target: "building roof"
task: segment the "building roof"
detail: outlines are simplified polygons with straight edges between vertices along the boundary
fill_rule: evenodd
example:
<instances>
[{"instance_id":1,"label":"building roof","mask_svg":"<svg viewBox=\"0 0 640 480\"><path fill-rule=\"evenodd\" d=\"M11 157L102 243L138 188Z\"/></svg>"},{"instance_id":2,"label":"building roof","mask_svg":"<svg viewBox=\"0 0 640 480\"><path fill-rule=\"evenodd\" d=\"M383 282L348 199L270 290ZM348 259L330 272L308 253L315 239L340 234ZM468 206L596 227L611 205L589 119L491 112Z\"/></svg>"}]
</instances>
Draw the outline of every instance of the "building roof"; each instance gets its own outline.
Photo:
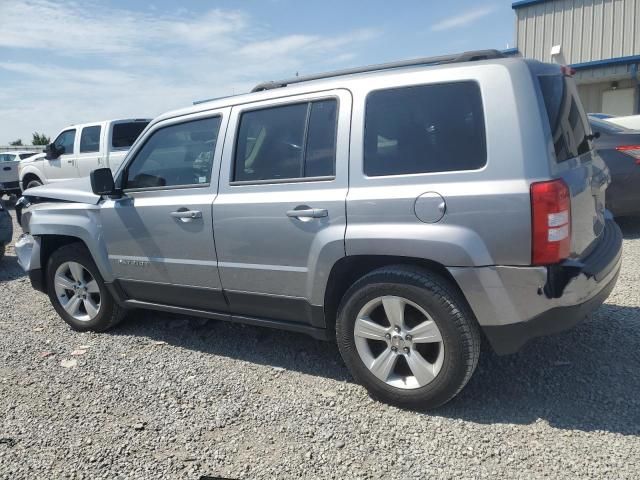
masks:
<instances>
[{"instance_id":1,"label":"building roof","mask_svg":"<svg viewBox=\"0 0 640 480\"><path fill-rule=\"evenodd\" d=\"M519 0L512 3L512 9L516 9L529 6L532 5L549 2L550 1L555 1L553 0Z\"/></svg>"}]
</instances>

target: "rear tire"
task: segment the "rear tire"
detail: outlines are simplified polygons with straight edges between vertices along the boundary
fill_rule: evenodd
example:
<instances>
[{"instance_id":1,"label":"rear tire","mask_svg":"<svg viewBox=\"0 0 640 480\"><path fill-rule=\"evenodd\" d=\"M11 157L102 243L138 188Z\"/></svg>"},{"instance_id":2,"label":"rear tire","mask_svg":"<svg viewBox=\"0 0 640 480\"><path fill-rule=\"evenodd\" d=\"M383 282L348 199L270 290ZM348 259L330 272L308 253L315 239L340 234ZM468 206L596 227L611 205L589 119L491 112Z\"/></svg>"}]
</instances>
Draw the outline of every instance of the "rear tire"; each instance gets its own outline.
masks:
<instances>
[{"instance_id":1,"label":"rear tire","mask_svg":"<svg viewBox=\"0 0 640 480\"><path fill-rule=\"evenodd\" d=\"M480 333L475 318L458 290L445 278L427 270L406 266L390 266L376 270L359 279L346 293L339 308L336 329L337 342L342 356L353 377L368 390L372 397L403 408L428 409L443 405L457 395L468 382L477 366L480 350Z\"/></svg>"},{"instance_id":2,"label":"rear tire","mask_svg":"<svg viewBox=\"0 0 640 480\"><path fill-rule=\"evenodd\" d=\"M52 253L48 261L46 274L47 282L47 291L51 302L55 309L65 322L73 329L77 331L105 331L117 325L124 318L125 310L118 305L108 290L90 254L82 243L73 243L61 247Z\"/></svg>"}]
</instances>

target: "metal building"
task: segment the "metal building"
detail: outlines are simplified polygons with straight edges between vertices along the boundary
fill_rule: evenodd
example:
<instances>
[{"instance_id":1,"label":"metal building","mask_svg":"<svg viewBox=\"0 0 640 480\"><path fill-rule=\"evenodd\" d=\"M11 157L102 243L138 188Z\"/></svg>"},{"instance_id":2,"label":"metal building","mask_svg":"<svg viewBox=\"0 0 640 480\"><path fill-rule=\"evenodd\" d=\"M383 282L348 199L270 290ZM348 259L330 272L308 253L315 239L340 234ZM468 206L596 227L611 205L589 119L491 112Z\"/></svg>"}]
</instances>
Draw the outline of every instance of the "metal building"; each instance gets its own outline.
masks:
<instances>
[{"instance_id":1,"label":"metal building","mask_svg":"<svg viewBox=\"0 0 640 480\"><path fill-rule=\"evenodd\" d=\"M580 96L587 112L602 112L617 115L628 115L640 113L640 82L638 72L640 65L640 0L521 0L513 3L512 7L516 15L516 48L523 56L551 62L551 46L560 45L566 60L576 71L575 77L579 85Z\"/></svg>"}]
</instances>

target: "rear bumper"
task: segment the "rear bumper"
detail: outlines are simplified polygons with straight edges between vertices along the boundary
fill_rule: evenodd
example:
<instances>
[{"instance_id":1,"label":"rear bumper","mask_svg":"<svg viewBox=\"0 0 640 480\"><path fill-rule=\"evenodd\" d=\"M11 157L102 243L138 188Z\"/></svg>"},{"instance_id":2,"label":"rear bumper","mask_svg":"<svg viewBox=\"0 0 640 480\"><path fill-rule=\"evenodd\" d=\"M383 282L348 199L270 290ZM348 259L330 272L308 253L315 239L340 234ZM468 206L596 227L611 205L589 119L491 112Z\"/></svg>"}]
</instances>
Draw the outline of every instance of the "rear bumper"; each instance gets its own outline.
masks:
<instances>
[{"instance_id":1,"label":"rear bumper","mask_svg":"<svg viewBox=\"0 0 640 480\"><path fill-rule=\"evenodd\" d=\"M15 182L0 182L0 192L20 192L20 186L18 181L13 181Z\"/></svg>"},{"instance_id":2,"label":"rear bumper","mask_svg":"<svg viewBox=\"0 0 640 480\"><path fill-rule=\"evenodd\" d=\"M615 286L618 276L618 270L615 275L604 288L593 297L581 304L550 309L525 322L496 326L488 325L483 327L484 332L495 352L502 355L515 353L519 350L530 340L537 337L544 336L569 330L595 310L605 301Z\"/></svg>"},{"instance_id":3,"label":"rear bumper","mask_svg":"<svg viewBox=\"0 0 640 480\"><path fill-rule=\"evenodd\" d=\"M454 268L449 269L464 294L494 350L500 354L514 353L532 338L562 331L570 328L602 304L615 286L622 260L622 233L613 220L607 220L605 231L595 249L585 258L578 261L568 261L563 265L552 268L542 267L504 267Z\"/></svg>"}]
</instances>

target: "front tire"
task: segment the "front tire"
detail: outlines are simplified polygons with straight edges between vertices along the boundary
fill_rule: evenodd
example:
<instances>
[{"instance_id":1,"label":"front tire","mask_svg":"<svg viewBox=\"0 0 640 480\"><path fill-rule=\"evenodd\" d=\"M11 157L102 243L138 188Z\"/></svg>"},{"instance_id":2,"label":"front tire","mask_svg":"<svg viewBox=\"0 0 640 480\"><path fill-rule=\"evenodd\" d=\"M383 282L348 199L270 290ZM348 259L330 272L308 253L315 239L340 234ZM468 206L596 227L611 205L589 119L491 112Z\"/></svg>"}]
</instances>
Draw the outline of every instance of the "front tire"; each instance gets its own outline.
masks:
<instances>
[{"instance_id":1,"label":"front tire","mask_svg":"<svg viewBox=\"0 0 640 480\"><path fill-rule=\"evenodd\" d=\"M44 185L43 184L40 180L36 179L31 179L27 184L25 190L31 188L32 188Z\"/></svg>"},{"instance_id":2,"label":"front tire","mask_svg":"<svg viewBox=\"0 0 640 480\"><path fill-rule=\"evenodd\" d=\"M120 322L124 315L124 311L115 301L107 289L103 280L90 254L82 243L73 243L61 247L52 253L49 259L46 272L47 280L47 291L51 302L55 309L65 322L77 331L96 331L100 332L110 329Z\"/></svg>"},{"instance_id":3,"label":"front tire","mask_svg":"<svg viewBox=\"0 0 640 480\"><path fill-rule=\"evenodd\" d=\"M446 278L426 270L405 266L393 266L375 270L357 281L346 293L339 308L336 326L337 341L342 356L353 377L367 389L372 397L403 408L428 409L443 405L457 395L470 379L477 365L480 349L480 333L476 322L465 301L455 287Z\"/></svg>"}]
</instances>

